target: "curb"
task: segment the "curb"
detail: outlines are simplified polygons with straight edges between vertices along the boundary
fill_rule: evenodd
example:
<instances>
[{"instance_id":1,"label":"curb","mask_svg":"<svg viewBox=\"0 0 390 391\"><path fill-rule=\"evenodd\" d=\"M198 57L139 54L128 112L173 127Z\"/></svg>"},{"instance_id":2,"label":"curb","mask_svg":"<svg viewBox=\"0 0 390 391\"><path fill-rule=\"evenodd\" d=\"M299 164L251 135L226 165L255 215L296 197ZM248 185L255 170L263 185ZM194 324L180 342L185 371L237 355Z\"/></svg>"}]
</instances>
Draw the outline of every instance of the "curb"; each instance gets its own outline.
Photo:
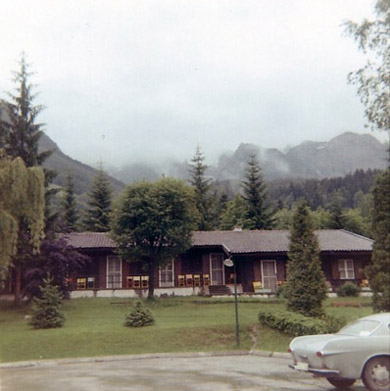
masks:
<instances>
[{"instance_id":1,"label":"curb","mask_svg":"<svg viewBox=\"0 0 390 391\"><path fill-rule=\"evenodd\" d=\"M246 356L251 355L260 357L279 358L289 359L291 354L268 351L241 351L236 351L206 352L184 353L156 353L150 354L128 355L107 356L95 357L70 358L58 359L48 359L13 362L0 364L0 369L24 368L33 367L47 367L78 363L97 363L106 362L125 361L140 360L164 358L168 359L183 358L221 357L226 356Z\"/></svg>"}]
</instances>

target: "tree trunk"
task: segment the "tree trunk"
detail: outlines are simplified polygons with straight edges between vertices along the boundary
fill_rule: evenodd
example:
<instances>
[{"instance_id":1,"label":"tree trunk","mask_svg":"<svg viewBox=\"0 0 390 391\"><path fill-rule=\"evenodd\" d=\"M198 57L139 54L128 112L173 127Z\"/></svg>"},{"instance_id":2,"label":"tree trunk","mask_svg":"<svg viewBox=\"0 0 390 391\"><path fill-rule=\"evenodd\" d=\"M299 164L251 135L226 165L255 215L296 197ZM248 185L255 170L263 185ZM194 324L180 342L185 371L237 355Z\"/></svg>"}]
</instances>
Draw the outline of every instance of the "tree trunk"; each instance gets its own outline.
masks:
<instances>
[{"instance_id":1,"label":"tree trunk","mask_svg":"<svg viewBox=\"0 0 390 391\"><path fill-rule=\"evenodd\" d=\"M149 279L149 286L148 295L148 299L153 299L154 297L154 277L155 263L152 261L150 261L148 265Z\"/></svg>"},{"instance_id":2,"label":"tree trunk","mask_svg":"<svg viewBox=\"0 0 390 391\"><path fill-rule=\"evenodd\" d=\"M19 304L21 299L22 285L22 267L21 265L17 265L15 268L15 278L14 297L14 302L15 304Z\"/></svg>"}]
</instances>

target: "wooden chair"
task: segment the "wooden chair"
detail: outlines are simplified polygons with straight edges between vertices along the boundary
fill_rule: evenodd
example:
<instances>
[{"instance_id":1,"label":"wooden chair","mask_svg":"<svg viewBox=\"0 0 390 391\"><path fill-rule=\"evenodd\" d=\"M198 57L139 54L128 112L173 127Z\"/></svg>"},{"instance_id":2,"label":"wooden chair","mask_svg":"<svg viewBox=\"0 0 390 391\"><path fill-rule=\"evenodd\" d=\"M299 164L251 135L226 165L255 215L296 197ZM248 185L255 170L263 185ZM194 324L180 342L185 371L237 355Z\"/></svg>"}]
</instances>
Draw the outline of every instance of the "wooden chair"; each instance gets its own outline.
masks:
<instances>
[{"instance_id":1,"label":"wooden chair","mask_svg":"<svg viewBox=\"0 0 390 391\"><path fill-rule=\"evenodd\" d=\"M263 287L261 282L259 281L255 281L254 280L253 285L254 292L258 292L258 291L262 290Z\"/></svg>"},{"instance_id":2,"label":"wooden chair","mask_svg":"<svg viewBox=\"0 0 390 391\"><path fill-rule=\"evenodd\" d=\"M87 279L85 278L77 278L76 281L76 289L79 290L86 289Z\"/></svg>"},{"instance_id":3,"label":"wooden chair","mask_svg":"<svg viewBox=\"0 0 390 391\"><path fill-rule=\"evenodd\" d=\"M178 275L178 286L180 287L184 287L185 285L185 276L183 275Z\"/></svg>"},{"instance_id":4,"label":"wooden chair","mask_svg":"<svg viewBox=\"0 0 390 391\"><path fill-rule=\"evenodd\" d=\"M194 274L193 277L193 285L199 287L201 286L200 275L201 274Z\"/></svg>"},{"instance_id":5,"label":"wooden chair","mask_svg":"<svg viewBox=\"0 0 390 391\"><path fill-rule=\"evenodd\" d=\"M133 276L133 288L141 288L141 277L139 276Z\"/></svg>"},{"instance_id":6,"label":"wooden chair","mask_svg":"<svg viewBox=\"0 0 390 391\"><path fill-rule=\"evenodd\" d=\"M133 288L134 282L134 277L132 276L127 276L126 279L126 284L128 288Z\"/></svg>"},{"instance_id":7,"label":"wooden chair","mask_svg":"<svg viewBox=\"0 0 390 391\"><path fill-rule=\"evenodd\" d=\"M186 274L185 279L185 284L188 288L188 286L193 286L193 275L191 274Z\"/></svg>"},{"instance_id":8,"label":"wooden chair","mask_svg":"<svg viewBox=\"0 0 390 391\"><path fill-rule=\"evenodd\" d=\"M87 277L87 288L90 289L94 289L95 287L95 277Z\"/></svg>"},{"instance_id":9,"label":"wooden chair","mask_svg":"<svg viewBox=\"0 0 390 391\"><path fill-rule=\"evenodd\" d=\"M209 286L210 284L210 278L209 274L203 274L203 286Z\"/></svg>"},{"instance_id":10,"label":"wooden chair","mask_svg":"<svg viewBox=\"0 0 390 391\"><path fill-rule=\"evenodd\" d=\"M144 288L148 288L149 286L149 276L141 276L141 287Z\"/></svg>"}]
</instances>

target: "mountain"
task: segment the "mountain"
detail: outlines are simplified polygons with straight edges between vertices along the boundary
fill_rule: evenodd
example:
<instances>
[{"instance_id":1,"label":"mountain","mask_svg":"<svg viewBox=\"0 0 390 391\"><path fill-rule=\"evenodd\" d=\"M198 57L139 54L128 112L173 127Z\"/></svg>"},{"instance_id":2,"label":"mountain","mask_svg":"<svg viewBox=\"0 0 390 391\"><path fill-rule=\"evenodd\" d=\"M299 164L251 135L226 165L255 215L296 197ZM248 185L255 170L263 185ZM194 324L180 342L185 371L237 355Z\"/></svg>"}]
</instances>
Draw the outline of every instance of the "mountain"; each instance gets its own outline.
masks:
<instances>
[{"instance_id":1,"label":"mountain","mask_svg":"<svg viewBox=\"0 0 390 391\"><path fill-rule=\"evenodd\" d=\"M53 150L53 154L44 162L43 167L54 170L57 174L53 182L56 185L63 187L66 181L66 178L69 172L72 176L75 188L75 193L79 195L86 193L90 190L91 183L99 171L85 164L71 158L63 153L55 143L45 134L40 138L39 145L39 151ZM109 177L114 193L118 193L125 187L124 183L110 176Z\"/></svg>"},{"instance_id":2,"label":"mountain","mask_svg":"<svg viewBox=\"0 0 390 391\"><path fill-rule=\"evenodd\" d=\"M254 144L243 143L232 153L225 153L220 155L217 166L210 166L207 173L223 189L229 193L236 192L243 177L249 156L254 153L257 155L266 180L271 181L288 178L311 178L318 179L344 176L358 169L381 169L386 167L388 144L379 142L374 136L367 134L357 134L349 131L326 142L306 141L284 152L274 148L266 149ZM45 162L45 166L55 170L59 173L55 180L56 184L63 186L68 172L72 173L75 183L76 193L81 194L87 192L97 170L87 165L75 160L64 154L48 136L44 135L39 142L41 150L54 149L52 156ZM110 180L116 193L121 191L126 183L130 183L136 180L154 180L164 175L179 177L184 179L188 179L188 162L171 162L165 166L162 164L157 167L140 162L124 165L118 170L111 173Z\"/></svg>"},{"instance_id":3,"label":"mountain","mask_svg":"<svg viewBox=\"0 0 390 391\"><path fill-rule=\"evenodd\" d=\"M209 169L217 180L233 180L242 178L249 156L254 153L256 154L265 177L269 181L287 178L312 178L317 179L344 176L358 169L381 169L386 167L388 155L388 144L379 142L374 136L367 134L358 134L351 132L346 132L326 142L320 142L306 141L284 153L276 149L265 149L253 144L241 144L234 153L221 155L219 159L217 167Z\"/></svg>"},{"instance_id":4,"label":"mountain","mask_svg":"<svg viewBox=\"0 0 390 391\"><path fill-rule=\"evenodd\" d=\"M320 178L339 176L343 176L358 169L366 169L385 168L387 156L387 146L379 142L376 138L369 134L359 134L348 132L329 140L329 142L305 142L289 150L286 155L289 165L290 172L293 176L303 178Z\"/></svg>"}]
</instances>

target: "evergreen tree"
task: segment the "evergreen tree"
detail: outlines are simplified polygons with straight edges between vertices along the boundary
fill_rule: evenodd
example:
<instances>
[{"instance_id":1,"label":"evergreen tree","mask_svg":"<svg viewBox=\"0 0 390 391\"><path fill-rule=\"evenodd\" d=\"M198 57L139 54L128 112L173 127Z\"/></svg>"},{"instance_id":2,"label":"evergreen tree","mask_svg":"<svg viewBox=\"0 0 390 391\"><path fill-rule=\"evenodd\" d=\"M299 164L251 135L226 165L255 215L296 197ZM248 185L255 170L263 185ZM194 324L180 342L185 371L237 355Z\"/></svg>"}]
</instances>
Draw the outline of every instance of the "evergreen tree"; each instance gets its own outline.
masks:
<instances>
[{"instance_id":1,"label":"evergreen tree","mask_svg":"<svg viewBox=\"0 0 390 391\"><path fill-rule=\"evenodd\" d=\"M229 201L225 210L221 217L221 221L220 228L223 230L231 230L235 228L242 228L244 224L245 214L246 209L245 208L245 203L241 195L237 194L233 201Z\"/></svg>"},{"instance_id":2,"label":"evergreen tree","mask_svg":"<svg viewBox=\"0 0 390 391\"><path fill-rule=\"evenodd\" d=\"M2 115L0 118L0 148L4 148L8 155L14 158L18 157L22 159L26 167L34 167L42 165L45 159L51 155L52 151L39 151L39 141L43 133L43 123L37 123L37 117L43 109L43 105L34 105L34 101L37 95L34 91L34 85L29 81L32 74L29 70L29 65L23 52L19 64L19 70L12 73L14 76L13 80L16 85L15 94L9 93L10 102L2 101ZM15 269L15 302L19 301L21 289L22 271L26 258L35 251L31 247L32 240L31 232L24 218L17 222L18 228L18 247L12 263ZM49 190L48 186L54 176L54 172L44 168L44 176L46 192L45 195L45 220L47 228L52 221L57 217L51 214L50 207L50 199L54 191L53 189Z\"/></svg>"},{"instance_id":3,"label":"evergreen tree","mask_svg":"<svg viewBox=\"0 0 390 391\"><path fill-rule=\"evenodd\" d=\"M298 206L296 212L293 217L292 227L290 233L290 240L288 256L289 257L287 273L288 278L286 291L287 295L287 305L288 309L302 314L308 316L320 316L323 312L322 303L326 296L327 291L326 287L324 274L322 270L319 255L320 251L318 241L313 229L313 223L310 214L310 210L305 202L301 201Z\"/></svg>"},{"instance_id":4,"label":"evergreen tree","mask_svg":"<svg viewBox=\"0 0 390 391\"><path fill-rule=\"evenodd\" d=\"M340 229L344 228L346 223L343 208L342 206L343 202L343 198L340 192L334 192L331 196L331 200L328 208L331 216L331 219L329 228L334 229Z\"/></svg>"},{"instance_id":5,"label":"evergreen tree","mask_svg":"<svg viewBox=\"0 0 390 391\"><path fill-rule=\"evenodd\" d=\"M57 286L52 285L52 279L48 276L43 282L43 284L40 289L41 293L41 297L34 298L32 308L32 315L29 323L36 329L54 328L58 328L63 326L65 319L64 315L61 310L62 302L62 296L57 287Z\"/></svg>"},{"instance_id":6,"label":"evergreen tree","mask_svg":"<svg viewBox=\"0 0 390 391\"><path fill-rule=\"evenodd\" d=\"M190 172L191 176L190 181L195 190L195 204L199 214L198 230L209 230L213 225L213 220L210 213L211 209L211 203L212 201L209 193L211 185L211 180L205 176L206 171L208 167L204 162L205 159L198 145L195 155L191 160L192 164L190 164Z\"/></svg>"},{"instance_id":7,"label":"evergreen tree","mask_svg":"<svg viewBox=\"0 0 390 391\"><path fill-rule=\"evenodd\" d=\"M63 221L66 231L73 231L77 230L78 215L77 206L75 195L73 179L70 173L67 176L66 182L64 190L64 196L62 201Z\"/></svg>"},{"instance_id":8,"label":"evergreen tree","mask_svg":"<svg viewBox=\"0 0 390 391\"><path fill-rule=\"evenodd\" d=\"M371 264L367 267L365 271L373 291L373 307L375 311L390 311L390 196L390 167L382 175L378 176L376 184L373 190L374 204L372 230L375 242L374 245Z\"/></svg>"},{"instance_id":9,"label":"evergreen tree","mask_svg":"<svg viewBox=\"0 0 390 391\"><path fill-rule=\"evenodd\" d=\"M126 317L125 322L125 326L132 327L142 327L152 325L155 323L153 316L150 310L145 307L141 301L138 301L127 316Z\"/></svg>"},{"instance_id":10,"label":"evergreen tree","mask_svg":"<svg viewBox=\"0 0 390 391\"><path fill-rule=\"evenodd\" d=\"M21 157L25 163L27 167L41 165L46 158L53 152L51 151L38 152L38 143L43 133L43 123L36 123L37 116L43 109L43 105L34 105L33 103L37 95L33 93L33 84L29 83L29 79L32 74L29 70L29 66L23 53L20 60L20 67L18 71L12 73L15 75L13 80L17 86L16 89L16 94L8 94L11 99L11 103L4 103L7 116L7 120L0 121L0 129L3 134L2 141L4 144L0 146L5 149L8 155L14 158Z\"/></svg>"},{"instance_id":11,"label":"evergreen tree","mask_svg":"<svg viewBox=\"0 0 390 391\"><path fill-rule=\"evenodd\" d=\"M251 229L271 229L273 221L271 216L271 212L268 203L268 195L266 185L264 181L262 171L256 158L256 155L252 154L249 159L244 181L242 181L243 195L246 210L245 215L244 228Z\"/></svg>"},{"instance_id":12,"label":"evergreen tree","mask_svg":"<svg viewBox=\"0 0 390 391\"><path fill-rule=\"evenodd\" d=\"M112 190L111 185L107 176L101 166L93 180L92 187L89 193L89 198L87 204L88 205L85 218L84 219L84 226L86 230L97 232L105 232L110 230L109 224L110 222L111 205L112 199Z\"/></svg>"}]
</instances>

